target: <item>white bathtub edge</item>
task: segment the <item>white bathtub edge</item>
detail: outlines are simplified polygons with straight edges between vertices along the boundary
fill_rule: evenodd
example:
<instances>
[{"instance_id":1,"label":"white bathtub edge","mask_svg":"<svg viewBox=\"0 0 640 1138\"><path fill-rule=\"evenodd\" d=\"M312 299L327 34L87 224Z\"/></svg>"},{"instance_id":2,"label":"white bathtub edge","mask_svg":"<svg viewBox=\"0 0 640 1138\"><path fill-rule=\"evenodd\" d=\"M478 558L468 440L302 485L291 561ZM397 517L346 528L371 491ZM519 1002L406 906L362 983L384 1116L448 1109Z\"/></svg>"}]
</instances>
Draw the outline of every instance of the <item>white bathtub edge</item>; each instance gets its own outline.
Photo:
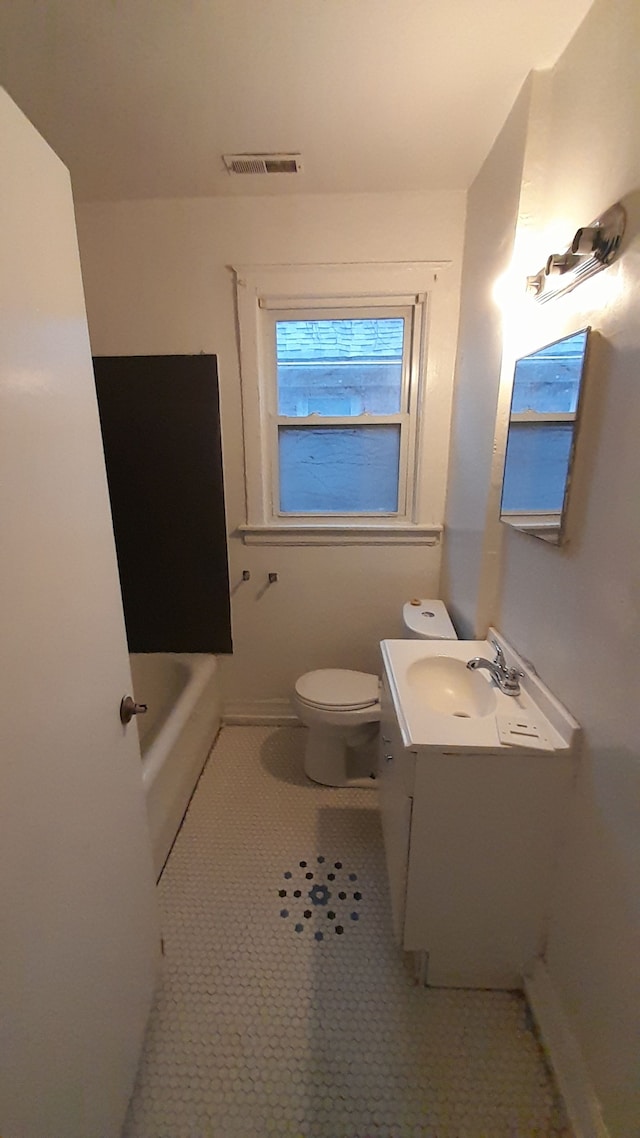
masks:
<instances>
[{"instance_id":1,"label":"white bathtub edge","mask_svg":"<svg viewBox=\"0 0 640 1138\"><path fill-rule=\"evenodd\" d=\"M188 683L180 694L163 726L142 759L142 779L146 798L150 837L157 877L161 872L174 842L197 783L221 726L222 697L220 692L218 664L214 656L173 654L174 661L187 665L190 672Z\"/></svg>"},{"instance_id":2,"label":"white bathtub edge","mask_svg":"<svg viewBox=\"0 0 640 1138\"><path fill-rule=\"evenodd\" d=\"M161 770L167 755L178 740L192 713L205 689L217 672L217 663L215 657L205 657L200 660L196 657L190 658L185 655L176 655L175 660L188 663L190 678L173 707L171 715L164 722L162 730L156 737L151 745L143 754L143 783L147 792L150 788Z\"/></svg>"}]
</instances>

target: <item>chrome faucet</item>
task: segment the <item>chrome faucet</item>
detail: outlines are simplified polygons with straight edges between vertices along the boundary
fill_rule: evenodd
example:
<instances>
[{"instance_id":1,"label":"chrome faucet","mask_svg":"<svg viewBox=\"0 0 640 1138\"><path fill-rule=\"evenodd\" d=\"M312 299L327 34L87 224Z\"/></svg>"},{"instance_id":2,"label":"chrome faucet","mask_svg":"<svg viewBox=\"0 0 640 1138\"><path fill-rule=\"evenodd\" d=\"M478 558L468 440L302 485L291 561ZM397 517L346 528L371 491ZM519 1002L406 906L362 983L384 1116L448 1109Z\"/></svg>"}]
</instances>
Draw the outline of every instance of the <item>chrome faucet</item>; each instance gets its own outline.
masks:
<instances>
[{"instance_id":1,"label":"chrome faucet","mask_svg":"<svg viewBox=\"0 0 640 1138\"><path fill-rule=\"evenodd\" d=\"M520 692L519 680L525 674L517 668L507 666L502 647L495 641L491 641L492 645L496 651L496 656L494 662L481 657L475 657L467 662L467 668L472 669L486 668L489 672L499 689L505 694L511 696L517 696Z\"/></svg>"}]
</instances>

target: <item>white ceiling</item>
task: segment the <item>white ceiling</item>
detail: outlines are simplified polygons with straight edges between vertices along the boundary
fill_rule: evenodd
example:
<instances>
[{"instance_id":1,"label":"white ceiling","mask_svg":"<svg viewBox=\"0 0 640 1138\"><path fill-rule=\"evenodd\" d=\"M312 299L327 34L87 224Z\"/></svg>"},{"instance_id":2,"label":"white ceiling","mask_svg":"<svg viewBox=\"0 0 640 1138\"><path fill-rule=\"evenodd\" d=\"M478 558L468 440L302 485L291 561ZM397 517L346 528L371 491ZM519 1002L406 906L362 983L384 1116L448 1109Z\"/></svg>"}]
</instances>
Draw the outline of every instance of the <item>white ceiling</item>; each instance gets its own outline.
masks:
<instances>
[{"instance_id":1,"label":"white ceiling","mask_svg":"<svg viewBox=\"0 0 640 1138\"><path fill-rule=\"evenodd\" d=\"M552 67L593 0L343 0L2 0L0 7L0 81L71 169L76 195L82 200L294 192L369 192L468 187L484 159L530 69ZM302 175L228 176L220 159L223 152L301 151L305 165Z\"/></svg>"}]
</instances>

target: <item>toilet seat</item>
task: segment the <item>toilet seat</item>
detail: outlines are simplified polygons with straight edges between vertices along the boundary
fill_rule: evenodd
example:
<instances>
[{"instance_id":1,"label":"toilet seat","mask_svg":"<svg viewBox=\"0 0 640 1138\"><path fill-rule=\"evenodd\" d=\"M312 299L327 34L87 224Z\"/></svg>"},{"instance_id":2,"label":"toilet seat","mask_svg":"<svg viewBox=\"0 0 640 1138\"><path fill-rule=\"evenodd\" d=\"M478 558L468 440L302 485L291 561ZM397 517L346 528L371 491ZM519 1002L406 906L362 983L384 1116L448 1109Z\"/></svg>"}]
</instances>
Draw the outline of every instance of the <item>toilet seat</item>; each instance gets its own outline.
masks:
<instances>
[{"instance_id":1,"label":"toilet seat","mask_svg":"<svg viewBox=\"0 0 640 1138\"><path fill-rule=\"evenodd\" d=\"M295 683L295 692L300 701L310 707L331 711L355 711L374 706L379 701L379 679L377 675L342 669L321 669L304 674Z\"/></svg>"}]
</instances>

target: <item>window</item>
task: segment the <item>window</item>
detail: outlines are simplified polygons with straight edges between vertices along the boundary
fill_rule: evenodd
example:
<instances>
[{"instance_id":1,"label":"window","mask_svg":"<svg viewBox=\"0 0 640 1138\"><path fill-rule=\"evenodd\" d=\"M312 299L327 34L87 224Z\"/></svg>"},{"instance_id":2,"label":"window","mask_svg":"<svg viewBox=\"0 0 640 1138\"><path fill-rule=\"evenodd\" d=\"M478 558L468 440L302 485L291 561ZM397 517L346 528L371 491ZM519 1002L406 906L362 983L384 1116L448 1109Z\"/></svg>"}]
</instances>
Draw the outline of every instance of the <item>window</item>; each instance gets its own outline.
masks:
<instances>
[{"instance_id":1,"label":"window","mask_svg":"<svg viewBox=\"0 0 640 1138\"><path fill-rule=\"evenodd\" d=\"M425 497L417 492L425 441L421 429L426 403L425 335L429 296L428 292L397 292L398 276L407 277L412 266L390 266L390 279L384 289L384 266L303 266L287 269L237 270L248 516L244 539L293 542L406 538L423 541L440 534L441 522L419 516ZM428 284L434 285L434 266L429 266ZM349 294L346 283L360 287Z\"/></svg>"},{"instance_id":2,"label":"window","mask_svg":"<svg viewBox=\"0 0 640 1138\"><path fill-rule=\"evenodd\" d=\"M275 371L272 386L276 401L272 444L278 456L274 466L274 513L281 517L366 515L396 517L405 513L407 494L407 456L413 448L415 417L411 417L411 351L414 315L411 308L362 308L355 303L333 310L272 310L264 321Z\"/></svg>"}]
</instances>

